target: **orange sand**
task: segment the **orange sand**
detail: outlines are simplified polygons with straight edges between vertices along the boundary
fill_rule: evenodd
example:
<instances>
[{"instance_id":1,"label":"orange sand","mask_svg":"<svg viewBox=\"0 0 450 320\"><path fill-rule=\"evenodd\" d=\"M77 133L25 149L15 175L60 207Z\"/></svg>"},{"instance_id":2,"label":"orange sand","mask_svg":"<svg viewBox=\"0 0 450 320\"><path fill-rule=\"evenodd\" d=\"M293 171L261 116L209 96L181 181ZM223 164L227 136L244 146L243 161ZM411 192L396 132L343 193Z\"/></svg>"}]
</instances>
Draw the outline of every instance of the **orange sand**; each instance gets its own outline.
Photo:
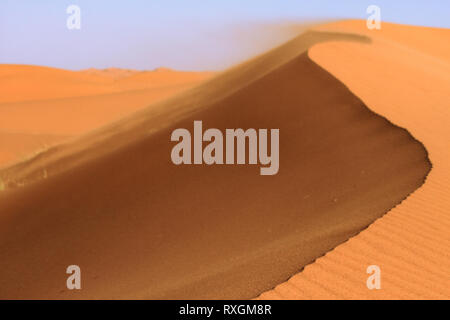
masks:
<instances>
[{"instance_id":1,"label":"orange sand","mask_svg":"<svg viewBox=\"0 0 450 320\"><path fill-rule=\"evenodd\" d=\"M363 34L368 36L374 41L370 44L331 42L316 45L308 52L311 58L347 85L349 89L364 101L370 109L386 117L395 124L405 128L427 148L433 167L424 185L367 229L317 260L288 281L261 295L261 299L450 299L450 150L448 146L450 139L450 30L406 26L384 23L380 31L370 31L365 28L365 21L344 21L323 26L319 30L334 30ZM368 290L366 286L366 267L373 264L381 267L381 290Z\"/></svg>"},{"instance_id":2,"label":"orange sand","mask_svg":"<svg viewBox=\"0 0 450 320\"><path fill-rule=\"evenodd\" d=\"M51 148L33 158L0 171L6 190L0 194L0 298L251 298L285 280L304 266L361 231L421 185L430 167L424 147L407 132L372 112L340 82L308 57L306 50L317 43L339 40L368 43L365 37L332 33L308 32L280 47L225 72L207 82L184 93L154 104L121 120L88 133L68 143ZM280 172L273 177L260 176L256 166L175 166L170 160L170 133L176 128L190 128L198 118L209 128L280 128ZM67 291L65 268L72 263L80 265L83 276L83 290Z\"/></svg>"},{"instance_id":3,"label":"orange sand","mask_svg":"<svg viewBox=\"0 0 450 320\"><path fill-rule=\"evenodd\" d=\"M141 71L111 68L103 70L91 69L79 71L74 71L45 67L25 65L0 65L0 104L16 102L44 100L97 95L114 93L132 90L162 88L169 86L191 85L212 76L213 72L185 72L175 71L165 68L160 68L153 71Z\"/></svg>"},{"instance_id":4,"label":"orange sand","mask_svg":"<svg viewBox=\"0 0 450 320\"><path fill-rule=\"evenodd\" d=\"M111 69L102 70L92 69L77 72L44 67L17 65L0 65L0 167L15 161L21 161L55 144L121 118L152 103L185 90L203 81L211 76L212 72L180 72L162 68L157 70L140 72L135 70Z\"/></svg>"}]
</instances>

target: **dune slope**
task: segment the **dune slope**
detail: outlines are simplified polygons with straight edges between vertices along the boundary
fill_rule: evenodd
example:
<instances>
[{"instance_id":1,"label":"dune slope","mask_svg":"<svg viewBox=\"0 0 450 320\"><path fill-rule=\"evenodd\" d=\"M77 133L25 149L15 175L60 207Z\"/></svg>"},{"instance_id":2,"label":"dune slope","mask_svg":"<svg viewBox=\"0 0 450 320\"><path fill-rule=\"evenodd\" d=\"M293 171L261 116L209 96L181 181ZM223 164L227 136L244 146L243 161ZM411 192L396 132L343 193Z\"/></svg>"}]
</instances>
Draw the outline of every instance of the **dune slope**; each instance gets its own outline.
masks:
<instances>
[{"instance_id":1,"label":"dune slope","mask_svg":"<svg viewBox=\"0 0 450 320\"><path fill-rule=\"evenodd\" d=\"M369 45L331 42L314 46L310 51L311 58L343 82L375 112L387 117L390 121L405 128L426 146L433 167L423 186L367 229L317 260L288 281L261 295L261 299L450 299L450 217L449 200L450 188L449 147L450 99L448 90L450 83L450 30L443 29L407 26L383 23L381 31L370 31L365 28L365 21L353 20L324 25L321 29L355 33L370 36L373 42ZM381 272L381 290L368 290L366 283L368 276L365 269L370 265L379 265Z\"/></svg>"},{"instance_id":2,"label":"dune slope","mask_svg":"<svg viewBox=\"0 0 450 320\"><path fill-rule=\"evenodd\" d=\"M143 89L147 89L187 84L203 80L212 75L212 72L184 72L161 68L153 71L142 71L112 68L103 70L91 69L79 71L73 71L48 67L25 65L15 65L1 64L0 69L0 104L19 102L91 96Z\"/></svg>"},{"instance_id":3,"label":"dune slope","mask_svg":"<svg viewBox=\"0 0 450 320\"><path fill-rule=\"evenodd\" d=\"M308 58L306 51L313 44L334 39L366 41L363 37L310 32L269 53L237 67L181 96L165 101L124 120L85 136L72 143L53 148L37 157L0 173L10 189L0 194L0 256L1 265L0 298L250 298L286 279L307 264L363 229L421 185L430 168L425 148L405 131L372 112L338 80ZM170 160L170 133L176 128L192 128L193 120L202 120L205 128L280 128L280 172L274 176L259 176L259 166L174 166ZM83 277L83 290L67 291L65 269L72 264L80 265ZM16 183L25 183L26 187L14 189ZM38 179L44 169L47 179Z\"/></svg>"},{"instance_id":4,"label":"dune slope","mask_svg":"<svg viewBox=\"0 0 450 320\"><path fill-rule=\"evenodd\" d=\"M0 65L0 167L7 166L31 156L51 146L119 119L150 104L186 90L212 76L212 72L184 72L162 69L141 72L133 70L111 69L101 70L91 69L84 71L71 71L42 67L18 65Z\"/></svg>"}]
</instances>

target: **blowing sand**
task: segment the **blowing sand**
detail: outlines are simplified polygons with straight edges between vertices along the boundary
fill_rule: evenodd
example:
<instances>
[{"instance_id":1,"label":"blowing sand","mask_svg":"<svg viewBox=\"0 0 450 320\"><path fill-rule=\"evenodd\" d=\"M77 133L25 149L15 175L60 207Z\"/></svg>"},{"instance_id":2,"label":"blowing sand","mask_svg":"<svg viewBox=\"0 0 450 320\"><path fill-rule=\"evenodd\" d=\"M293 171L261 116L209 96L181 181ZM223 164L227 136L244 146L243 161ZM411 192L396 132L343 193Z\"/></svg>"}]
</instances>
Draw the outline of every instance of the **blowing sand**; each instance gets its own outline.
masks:
<instances>
[{"instance_id":1,"label":"blowing sand","mask_svg":"<svg viewBox=\"0 0 450 320\"><path fill-rule=\"evenodd\" d=\"M426 149L406 131L372 112L346 86L309 58L306 50L314 45L319 49L329 41L341 40L344 48L349 41L362 48L371 46L367 37L330 33L308 32L280 47L236 67L197 87L81 137L0 172L7 189L0 194L0 298L252 298L282 282L322 255L361 231L421 186L430 169ZM174 129L191 127L194 120L202 120L205 128L280 128L280 172L274 176L259 176L256 166L174 166L170 160L170 134ZM79 291L66 290L66 267L73 264L80 265L83 276L83 289ZM331 275L322 275L325 282Z\"/></svg>"},{"instance_id":2,"label":"blowing sand","mask_svg":"<svg viewBox=\"0 0 450 320\"><path fill-rule=\"evenodd\" d=\"M23 160L47 149L51 146L69 139L121 118L152 103L183 91L202 82L214 74L210 72L183 72L162 68L152 71L141 71L111 68L103 70L91 69L77 72L52 68L21 65L0 65L0 167Z\"/></svg>"},{"instance_id":3,"label":"blowing sand","mask_svg":"<svg viewBox=\"0 0 450 320\"><path fill-rule=\"evenodd\" d=\"M450 30L405 26L383 23L380 31L370 31L365 28L365 21L345 21L323 26L320 30L336 30L370 36L372 43L368 44L330 42L314 46L309 52L311 59L323 67L340 80L372 110L386 117L395 124L405 128L426 147L433 167L424 184L404 201L374 223L367 229L317 260L288 281L261 295L265 299L450 299L450 200L450 152L448 146L450 139ZM373 264L381 266L382 290L368 290L366 286L366 267Z\"/></svg>"}]
</instances>

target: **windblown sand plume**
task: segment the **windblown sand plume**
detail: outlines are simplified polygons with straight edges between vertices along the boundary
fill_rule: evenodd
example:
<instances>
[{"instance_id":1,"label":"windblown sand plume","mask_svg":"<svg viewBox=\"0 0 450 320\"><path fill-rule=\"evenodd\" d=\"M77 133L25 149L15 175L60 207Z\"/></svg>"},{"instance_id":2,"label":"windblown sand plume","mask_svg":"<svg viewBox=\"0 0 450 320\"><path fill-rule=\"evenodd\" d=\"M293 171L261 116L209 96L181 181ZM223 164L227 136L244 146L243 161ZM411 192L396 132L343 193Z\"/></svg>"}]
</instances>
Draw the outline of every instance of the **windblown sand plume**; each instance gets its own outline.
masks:
<instances>
[{"instance_id":1,"label":"windblown sand plume","mask_svg":"<svg viewBox=\"0 0 450 320\"><path fill-rule=\"evenodd\" d=\"M445 192L435 187L448 188L445 145L448 123L448 64L446 52L431 48L421 52L419 43L402 41L403 26L389 26L386 37L361 31L357 21L331 24L306 32L285 44L222 73L201 84L65 143L54 146L36 156L5 168L0 173L5 189L0 195L0 298L48 298L52 299L105 298L154 298L158 299L253 298L268 290L259 298L385 298L448 297L449 225ZM177 128L190 128L196 119L208 128L280 128L280 172L273 176L260 176L255 166L175 166L170 160L170 133ZM378 263L383 271L383 290L372 292L366 288L366 266ZM66 288L66 266L78 264L83 269L83 290L71 291ZM139 73L117 77L84 71L84 76L121 81L122 89L147 75ZM126 100L138 93L110 92L115 97L101 102L102 96L71 98L75 104L86 98L94 105L108 105L121 97ZM425 29L424 35L441 32ZM439 202L431 201L436 194L440 194Z\"/></svg>"}]
</instances>

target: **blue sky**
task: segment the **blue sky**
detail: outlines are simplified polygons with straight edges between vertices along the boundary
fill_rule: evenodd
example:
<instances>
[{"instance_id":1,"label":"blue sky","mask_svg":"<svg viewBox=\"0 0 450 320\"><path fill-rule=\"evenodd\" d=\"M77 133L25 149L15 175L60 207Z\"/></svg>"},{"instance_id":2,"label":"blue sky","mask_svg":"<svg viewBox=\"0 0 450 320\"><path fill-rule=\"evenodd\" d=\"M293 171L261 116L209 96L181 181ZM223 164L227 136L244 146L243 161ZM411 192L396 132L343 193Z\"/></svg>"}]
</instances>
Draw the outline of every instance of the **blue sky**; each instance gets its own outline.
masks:
<instances>
[{"instance_id":1,"label":"blue sky","mask_svg":"<svg viewBox=\"0 0 450 320\"><path fill-rule=\"evenodd\" d=\"M253 54L267 46L260 31L272 32L271 36L281 41L288 35L278 22L344 18L367 18L366 8L373 3L381 8L381 17L383 21L450 28L450 0L369 0L308 0L122 0L0 0L0 63L35 64L70 69L118 67L140 69L151 69L162 66L185 70L208 70L221 69L239 61L243 56ZM81 7L81 30L68 30L66 26L67 16L66 9L71 3ZM278 26L264 29L251 28L261 24Z\"/></svg>"}]
</instances>

